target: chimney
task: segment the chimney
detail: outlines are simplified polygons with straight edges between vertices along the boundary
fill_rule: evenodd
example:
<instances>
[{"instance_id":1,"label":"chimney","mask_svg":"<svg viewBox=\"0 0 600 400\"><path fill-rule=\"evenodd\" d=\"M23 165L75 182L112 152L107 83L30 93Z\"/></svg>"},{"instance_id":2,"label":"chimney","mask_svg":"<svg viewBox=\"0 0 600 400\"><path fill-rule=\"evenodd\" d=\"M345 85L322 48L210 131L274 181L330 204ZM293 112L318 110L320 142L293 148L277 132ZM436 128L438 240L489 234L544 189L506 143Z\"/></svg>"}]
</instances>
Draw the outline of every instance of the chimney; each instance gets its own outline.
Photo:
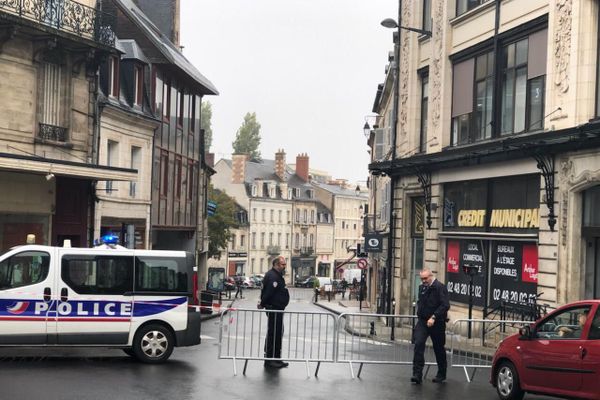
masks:
<instances>
[{"instance_id":1,"label":"chimney","mask_svg":"<svg viewBox=\"0 0 600 400\"><path fill-rule=\"evenodd\" d=\"M282 148L275 153L275 173L280 179L284 180L285 176L286 164L286 154Z\"/></svg>"},{"instance_id":2,"label":"chimney","mask_svg":"<svg viewBox=\"0 0 600 400\"><path fill-rule=\"evenodd\" d=\"M231 182L234 184L240 184L244 182L245 178L245 171L246 163L250 158L248 154L232 154L232 175Z\"/></svg>"},{"instance_id":3,"label":"chimney","mask_svg":"<svg viewBox=\"0 0 600 400\"><path fill-rule=\"evenodd\" d=\"M299 154L296 158L296 173L300 178L306 182L308 182L309 178L309 156L305 153L301 154Z\"/></svg>"},{"instance_id":4,"label":"chimney","mask_svg":"<svg viewBox=\"0 0 600 400\"><path fill-rule=\"evenodd\" d=\"M134 0L136 4L141 10L176 47L180 47L180 0Z\"/></svg>"},{"instance_id":5,"label":"chimney","mask_svg":"<svg viewBox=\"0 0 600 400\"><path fill-rule=\"evenodd\" d=\"M214 168L214 166L215 154L213 153L208 152L206 153L205 154L205 162L209 167Z\"/></svg>"}]
</instances>

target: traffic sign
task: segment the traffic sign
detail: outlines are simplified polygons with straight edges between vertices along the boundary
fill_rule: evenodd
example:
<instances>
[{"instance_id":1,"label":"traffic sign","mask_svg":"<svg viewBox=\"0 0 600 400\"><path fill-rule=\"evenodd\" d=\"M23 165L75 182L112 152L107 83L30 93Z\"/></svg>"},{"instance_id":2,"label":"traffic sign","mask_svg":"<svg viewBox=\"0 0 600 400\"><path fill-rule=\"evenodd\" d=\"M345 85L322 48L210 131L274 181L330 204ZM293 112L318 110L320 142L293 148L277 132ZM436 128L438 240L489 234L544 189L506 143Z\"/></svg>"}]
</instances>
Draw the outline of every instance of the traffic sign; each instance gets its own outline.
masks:
<instances>
[{"instance_id":1,"label":"traffic sign","mask_svg":"<svg viewBox=\"0 0 600 400\"><path fill-rule=\"evenodd\" d=\"M361 258L359 260L358 258L357 264L358 268L362 269L366 269L368 264L367 259Z\"/></svg>"}]
</instances>

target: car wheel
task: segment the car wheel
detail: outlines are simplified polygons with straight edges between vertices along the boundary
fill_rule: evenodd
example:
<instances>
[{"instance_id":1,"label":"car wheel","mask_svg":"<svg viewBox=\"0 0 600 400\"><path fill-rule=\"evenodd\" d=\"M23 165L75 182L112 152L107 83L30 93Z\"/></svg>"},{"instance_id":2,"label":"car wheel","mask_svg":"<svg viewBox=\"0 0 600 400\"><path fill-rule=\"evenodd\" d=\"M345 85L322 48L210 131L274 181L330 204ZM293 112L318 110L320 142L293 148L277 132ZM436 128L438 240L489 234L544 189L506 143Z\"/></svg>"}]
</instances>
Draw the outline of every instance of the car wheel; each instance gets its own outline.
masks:
<instances>
[{"instance_id":1,"label":"car wheel","mask_svg":"<svg viewBox=\"0 0 600 400\"><path fill-rule=\"evenodd\" d=\"M496 389L501 400L520 400L524 397L524 393L521 388L517 371L514 365L510 362L506 361L501 363L497 368L496 375Z\"/></svg>"},{"instance_id":2,"label":"car wheel","mask_svg":"<svg viewBox=\"0 0 600 400\"><path fill-rule=\"evenodd\" d=\"M139 329L134 338L133 345L133 352L136 358L142 362L155 364L165 362L170 356L174 347L174 339L172 333L165 327L161 325L156 325L150 324Z\"/></svg>"}]
</instances>

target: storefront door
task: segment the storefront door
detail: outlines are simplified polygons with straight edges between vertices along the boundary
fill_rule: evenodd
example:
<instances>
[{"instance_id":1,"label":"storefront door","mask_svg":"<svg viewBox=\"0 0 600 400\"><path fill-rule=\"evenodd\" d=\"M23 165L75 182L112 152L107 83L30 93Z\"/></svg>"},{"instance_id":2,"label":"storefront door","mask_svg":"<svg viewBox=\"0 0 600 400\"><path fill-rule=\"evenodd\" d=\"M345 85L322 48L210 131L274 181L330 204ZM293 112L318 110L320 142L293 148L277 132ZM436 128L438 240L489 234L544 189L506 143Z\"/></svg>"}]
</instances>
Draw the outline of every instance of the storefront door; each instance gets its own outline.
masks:
<instances>
[{"instance_id":1,"label":"storefront door","mask_svg":"<svg viewBox=\"0 0 600 400\"><path fill-rule=\"evenodd\" d=\"M586 267L585 288L584 299L596 299L600 298L600 236L586 239Z\"/></svg>"}]
</instances>

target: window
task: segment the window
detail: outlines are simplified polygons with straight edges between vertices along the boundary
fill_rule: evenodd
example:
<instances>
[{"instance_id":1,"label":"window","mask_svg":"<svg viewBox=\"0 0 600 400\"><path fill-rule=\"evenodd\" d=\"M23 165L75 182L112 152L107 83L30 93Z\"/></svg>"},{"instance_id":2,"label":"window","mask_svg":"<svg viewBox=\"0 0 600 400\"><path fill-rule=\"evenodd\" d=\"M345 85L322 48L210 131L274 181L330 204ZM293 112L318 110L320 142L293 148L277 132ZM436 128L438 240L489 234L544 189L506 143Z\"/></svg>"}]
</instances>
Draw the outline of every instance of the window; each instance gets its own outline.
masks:
<instances>
[{"instance_id":1,"label":"window","mask_svg":"<svg viewBox=\"0 0 600 400\"><path fill-rule=\"evenodd\" d=\"M196 100L197 96L192 94L191 98L190 113L190 123L189 128L190 132L195 132L196 130Z\"/></svg>"},{"instance_id":2,"label":"window","mask_svg":"<svg viewBox=\"0 0 600 400\"><path fill-rule=\"evenodd\" d=\"M305 208L305 210L303 210L303 221L305 224L308 223L308 212Z\"/></svg>"},{"instance_id":3,"label":"window","mask_svg":"<svg viewBox=\"0 0 600 400\"><path fill-rule=\"evenodd\" d=\"M311 223L314 224L315 222L315 210L311 210Z\"/></svg>"},{"instance_id":4,"label":"window","mask_svg":"<svg viewBox=\"0 0 600 400\"><path fill-rule=\"evenodd\" d=\"M255 197L257 196L257 187L256 185L252 185L252 196Z\"/></svg>"},{"instance_id":5,"label":"window","mask_svg":"<svg viewBox=\"0 0 600 400\"><path fill-rule=\"evenodd\" d=\"M177 156L175 160L175 196L178 200L181 196L182 178L182 160L180 156Z\"/></svg>"},{"instance_id":6,"label":"window","mask_svg":"<svg viewBox=\"0 0 600 400\"><path fill-rule=\"evenodd\" d=\"M187 186L188 200L192 201L196 182L194 181L195 173L195 167L196 163L189 159L188 164L188 170L187 175L188 173Z\"/></svg>"},{"instance_id":7,"label":"window","mask_svg":"<svg viewBox=\"0 0 600 400\"><path fill-rule=\"evenodd\" d=\"M544 121L544 99L547 56L547 29L543 29L517 41L509 42L505 40L497 60L499 71L496 82L494 82L494 65L496 61L491 51L454 64L453 72L452 119L452 145L460 145L502 136L543 129ZM499 89L498 104L493 104L495 86ZM499 121L495 125L492 121Z\"/></svg>"},{"instance_id":8,"label":"window","mask_svg":"<svg viewBox=\"0 0 600 400\"><path fill-rule=\"evenodd\" d=\"M280 248L281 244L281 238L282 234L280 233L278 233L277 236L277 246L279 246Z\"/></svg>"},{"instance_id":9,"label":"window","mask_svg":"<svg viewBox=\"0 0 600 400\"><path fill-rule=\"evenodd\" d=\"M300 248L300 237L298 233L296 233L295 236L295 248L298 249Z\"/></svg>"},{"instance_id":10,"label":"window","mask_svg":"<svg viewBox=\"0 0 600 400\"><path fill-rule=\"evenodd\" d=\"M275 187L270 187L269 190L269 197L274 198L276 197L276 191Z\"/></svg>"},{"instance_id":11,"label":"window","mask_svg":"<svg viewBox=\"0 0 600 400\"><path fill-rule=\"evenodd\" d=\"M178 92L178 113L177 124L180 128L181 127L183 126L184 116L184 112L185 94L183 88L182 90Z\"/></svg>"},{"instance_id":12,"label":"window","mask_svg":"<svg viewBox=\"0 0 600 400\"><path fill-rule=\"evenodd\" d=\"M253 257L251 260L251 270L253 274L255 271L255 260Z\"/></svg>"},{"instance_id":13,"label":"window","mask_svg":"<svg viewBox=\"0 0 600 400\"><path fill-rule=\"evenodd\" d=\"M290 234L288 233L286 233L286 237L285 246L286 249L289 249Z\"/></svg>"},{"instance_id":14,"label":"window","mask_svg":"<svg viewBox=\"0 0 600 400\"><path fill-rule=\"evenodd\" d=\"M420 127L419 152L426 152L427 134L427 129L428 107L428 75L424 74L421 78L421 104ZM429 3L429 1L425 0L425 3Z\"/></svg>"},{"instance_id":15,"label":"window","mask_svg":"<svg viewBox=\"0 0 600 400\"><path fill-rule=\"evenodd\" d=\"M296 209L296 213L295 222L298 223L300 222L300 210L298 209Z\"/></svg>"},{"instance_id":16,"label":"window","mask_svg":"<svg viewBox=\"0 0 600 400\"><path fill-rule=\"evenodd\" d=\"M143 89L144 79L143 66L139 65L136 65L134 71L134 88L135 92L134 99L134 105L142 106L143 98Z\"/></svg>"},{"instance_id":17,"label":"window","mask_svg":"<svg viewBox=\"0 0 600 400\"><path fill-rule=\"evenodd\" d=\"M252 239L252 249L256 249L256 233L254 232L253 231L251 235Z\"/></svg>"},{"instance_id":18,"label":"window","mask_svg":"<svg viewBox=\"0 0 600 400\"><path fill-rule=\"evenodd\" d=\"M271 233L269 233L269 246L273 246L273 241L274 235L271 231Z\"/></svg>"},{"instance_id":19,"label":"window","mask_svg":"<svg viewBox=\"0 0 600 400\"><path fill-rule=\"evenodd\" d=\"M270 211L270 222L273 223L274 221L274 211L272 208Z\"/></svg>"},{"instance_id":20,"label":"window","mask_svg":"<svg viewBox=\"0 0 600 400\"><path fill-rule=\"evenodd\" d=\"M131 146L131 163L130 165L131 169L136 169L138 172L138 177L141 177L141 148L136 146ZM129 193L130 197L135 198L136 196L136 192L138 181L130 182L130 188Z\"/></svg>"},{"instance_id":21,"label":"window","mask_svg":"<svg viewBox=\"0 0 600 400\"><path fill-rule=\"evenodd\" d=\"M309 247L312 248L313 248L314 238L314 234L310 234L309 239Z\"/></svg>"},{"instance_id":22,"label":"window","mask_svg":"<svg viewBox=\"0 0 600 400\"><path fill-rule=\"evenodd\" d=\"M231 236L231 249L235 249L236 245L236 236L237 235L233 234Z\"/></svg>"},{"instance_id":23,"label":"window","mask_svg":"<svg viewBox=\"0 0 600 400\"><path fill-rule=\"evenodd\" d=\"M293 189L288 189L288 199L293 199Z\"/></svg>"},{"instance_id":24,"label":"window","mask_svg":"<svg viewBox=\"0 0 600 400\"><path fill-rule=\"evenodd\" d=\"M422 29L427 31L431 31L432 29L431 7L431 0L423 0L423 12Z\"/></svg>"},{"instance_id":25,"label":"window","mask_svg":"<svg viewBox=\"0 0 600 400\"><path fill-rule=\"evenodd\" d=\"M544 124L544 93L545 89L547 30L542 30L531 35L527 38L510 44L504 47L502 57L502 80L501 131L502 135L542 129Z\"/></svg>"},{"instance_id":26,"label":"window","mask_svg":"<svg viewBox=\"0 0 600 400\"><path fill-rule=\"evenodd\" d=\"M16 254L5 260L0 263L0 290L16 288L24 286L32 285L43 282L48 276L50 261L50 256L47 252L24 252Z\"/></svg>"},{"instance_id":27,"label":"window","mask_svg":"<svg viewBox=\"0 0 600 400\"><path fill-rule=\"evenodd\" d=\"M167 122L170 122L171 110L171 85L172 84L168 83L165 85L164 92L164 96L163 103L165 107L163 114Z\"/></svg>"},{"instance_id":28,"label":"window","mask_svg":"<svg viewBox=\"0 0 600 400\"><path fill-rule=\"evenodd\" d=\"M162 196L167 196L168 192L168 181L169 183L168 174L168 168L169 156L167 151L161 150L161 173L160 192Z\"/></svg>"},{"instance_id":29,"label":"window","mask_svg":"<svg viewBox=\"0 0 600 400\"><path fill-rule=\"evenodd\" d=\"M62 258L61 263L61 279L73 290L79 294L101 294L120 295L133 290L133 257L123 256L98 256L76 255L67 255Z\"/></svg>"},{"instance_id":30,"label":"window","mask_svg":"<svg viewBox=\"0 0 600 400\"><path fill-rule=\"evenodd\" d=\"M291 213L288 209L288 211L286 211L287 217L287 223L290 223L291 221Z\"/></svg>"},{"instance_id":31,"label":"window","mask_svg":"<svg viewBox=\"0 0 600 400\"><path fill-rule=\"evenodd\" d=\"M119 82L120 78L119 63L119 58L115 56L111 56L109 59L109 77L108 81L109 85L108 88L108 95L117 98L119 97Z\"/></svg>"},{"instance_id":32,"label":"window","mask_svg":"<svg viewBox=\"0 0 600 400\"><path fill-rule=\"evenodd\" d=\"M278 210L278 222L281 223L282 223L282 210Z\"/></svg>"},{"instance_id":33,"label":"window","mask_svg":"<svg viewBox=\"0 0 600 400\"><path fill-rule=\"evenodd\" d=\"M580 339L585 325L589 316L591 318L589 305L584 307L571 308L560 313L551 316L537 326L535 330L535 338L559 340Z\"/></svg>"},{"instance_id":34,"label":"window","mask_svg":"<svg viewBox=\"0 0 600 400\"><path fill-rule=\"evenodd\" d=\"M252 213L253 217L253 221L256 221L257 217L257 209L255 208L251 209L253 210Z\"/></svg>"},{"instance_id":35,"label":"window","mask_svg":"<svg viewBox=\"0 0 600 400\"><path fill-rule=\"evenodd\" d=\"M264 222L266 221L266 211L265 209L261 209L261 221Z\"/></svg>"},{"instance_id":36,"label":"window","mask_svg":"<svg viewBox=\"0 0 600 400\"><path fill-rule=\"evenodd\" d=\"M135 283L134 290L144 292L163 292L187 294L190 290L188 286L188 282L191 278L190 268L188 268L188 260L185 258L167 258L144 256L135 257Z\"/></svg>"},{"instance_id":37,"label":"window","mask_svg":"<svg viewBox=\"0 0 600 400\"><path fill-rule=\"evenodd\" d=\"M480 5L489 1L491 0L457 0L456 5L456 16L458 16L464 14L464 13L473 9Z\"/></svg>"},{"instance_id":38,"label":"window","mask_svg":"<svg viewBox=\"0 0 600 400\"><path fill-rule=\"evenodd\" d=\"M245 245L245 235L240 235L240 246L242 249Z\"/></svg>"},{"instance_id":39,"label":"window","mask_svg":"<svg viewBox=\"0 0 600 400\"><path fill-rule=\"evenodd\" d=\"M109 140L107 142L107 166L117 166L119 157L118 152L118 142ZM111 194L113 190L113 181L108 180L110 181L106 181L106 193Z\"/></svg>"},{"instance_id":40,"label":"window","mask_svg":"<svg viewBox=\"0 0 600 400\"><path fill-rule=\"evenodd\" d=\"M265 234L263 231L261 234L260 248L263 249L264 249L265 245Z\"/></svg>"},{"instance_id":41,"label":"window","mask_svg":"<svg viewBox=\"0 0 600 400\"><path fill-rule=\"evenodd\" d=\"M153 77L152 83L154 95L154 110L157 115L163 115L164 84L155 67L152 67L152 79Z\"/></svg>"}]
</instances>

